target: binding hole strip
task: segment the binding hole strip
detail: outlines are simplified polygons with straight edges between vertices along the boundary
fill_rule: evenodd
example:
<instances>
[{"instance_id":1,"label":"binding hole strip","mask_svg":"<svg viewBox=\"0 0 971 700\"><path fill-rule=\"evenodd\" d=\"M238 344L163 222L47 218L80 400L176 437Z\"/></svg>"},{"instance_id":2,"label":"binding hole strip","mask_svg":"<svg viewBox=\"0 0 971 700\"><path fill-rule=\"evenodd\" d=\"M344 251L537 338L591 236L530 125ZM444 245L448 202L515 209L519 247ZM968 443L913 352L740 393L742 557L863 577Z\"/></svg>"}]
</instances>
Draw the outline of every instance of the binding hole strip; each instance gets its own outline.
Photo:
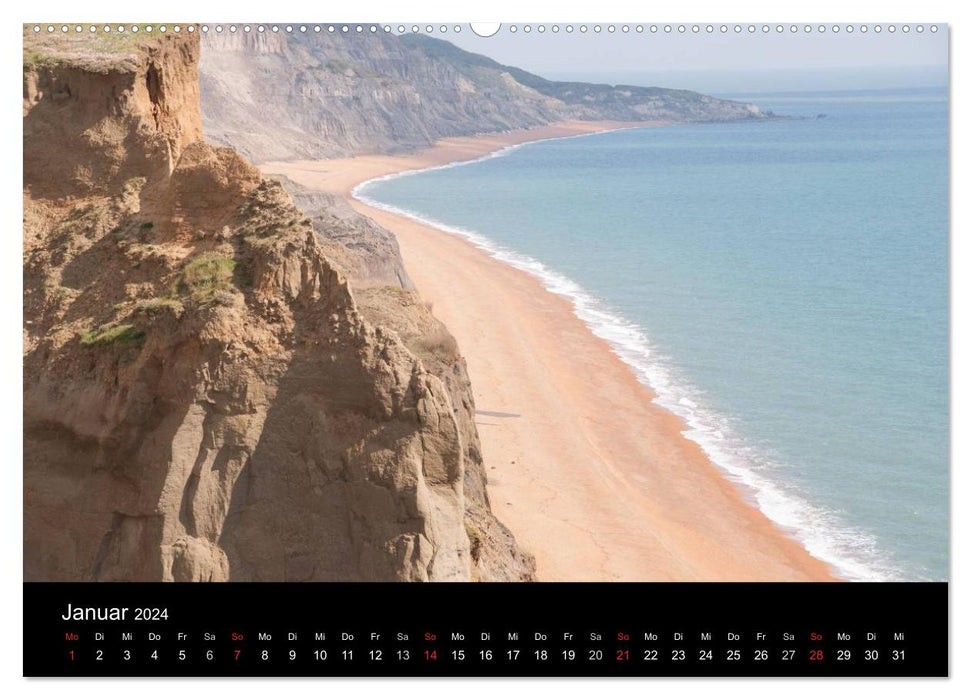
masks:
<instances>
[{"instance_id":1,"label":"binding hole strip","mask_svg":"<svg viewBox=\"0 0 971 700\"><path fill-rule=\"evenodd\" d=\"M649 33L655 34L660 31L667 34L747 34L768 34L774 30L778 34L789 33L793 34L860 33L912 33L921 34L927 31L938 33L939 25L908 24L812 25L753 25L702 25L666 24L648 26ZM100 25L31 25L34 34L45 33L89 33L139 33L194 32L197 25L204 34L210 32L249 33L254 30L260 33L281 31L280 25L190 24L181 25ZM479 30L476 25L470 25L474 34L484 37L492 36L501 31L512 33L547 33L587 34L644 33L645 25L554 24L550 25L494 25L495 31ZM347 24L341 25L326 25L326 32L348 34L408 33L443 34L462 32L462 25L428 25ZM283 25L282 30L288 33L321 33L324 25Z\"/></svg>"}]
</instances>

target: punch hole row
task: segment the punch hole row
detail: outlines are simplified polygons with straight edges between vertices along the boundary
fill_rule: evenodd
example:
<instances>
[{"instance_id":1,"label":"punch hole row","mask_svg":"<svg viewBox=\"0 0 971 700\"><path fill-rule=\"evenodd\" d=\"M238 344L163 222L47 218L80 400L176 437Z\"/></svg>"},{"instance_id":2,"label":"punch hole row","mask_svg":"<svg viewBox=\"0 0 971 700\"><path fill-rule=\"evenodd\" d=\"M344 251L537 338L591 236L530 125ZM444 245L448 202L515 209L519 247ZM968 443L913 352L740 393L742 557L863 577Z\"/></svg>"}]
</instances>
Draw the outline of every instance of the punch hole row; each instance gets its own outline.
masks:
<instances>
[{"instance_id":1,"label":"punch hole row","mask_svg":"<svg viewBox=\"0 0 971 700\"><path fill-rule=\"evenodd\" d=\"M780 24L744 25L681 24L677 25L585 25L520 25L512 24L502 28L509 33L559 33L574 34L628 33L733 34L801 34L878 33L922 33L926 30L935 33L940 30L937 25L836 25L784 25ZM404 33L445 34L462 32L462 25L376 25L347 24L305 25L203 25L198 26L202 32L231 33L269 32L351 34ZM139 33L194 32L197 25L66 25L32 25L33 33Z\"/></svg>"},{"instance_id":2,"label":"punch hole row","mask_svg":"<svg viewBox=\"0 0 971 700\"><path fill-rule=\"evenodd\" d=\"M885 30L890 33L900 32L905 33L915 32L922 33L927 29L933 33L938 31L938 26L910 25L810 25L756 24L740 25L685 24L673 25L668 24L662 25L580 25L510 25L505 29L510 33L524 32L529 33L535 31L542 34L548 31L555 33L564 32L570 34L576 31L582 34L590 32L596 34L605 33L643 33L716 34L769 33L810 34L869 32L881 33Z\"/></svg>"}]
</instances>

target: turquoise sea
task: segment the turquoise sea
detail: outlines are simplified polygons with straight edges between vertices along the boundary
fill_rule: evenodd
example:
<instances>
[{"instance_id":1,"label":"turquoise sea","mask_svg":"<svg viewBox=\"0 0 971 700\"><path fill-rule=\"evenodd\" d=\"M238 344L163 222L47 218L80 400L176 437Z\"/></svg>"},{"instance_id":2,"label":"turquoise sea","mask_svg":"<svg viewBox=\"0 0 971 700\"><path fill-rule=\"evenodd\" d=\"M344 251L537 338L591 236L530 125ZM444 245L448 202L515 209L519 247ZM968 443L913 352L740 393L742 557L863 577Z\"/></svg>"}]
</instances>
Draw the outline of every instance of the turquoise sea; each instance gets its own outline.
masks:
<instances>
[{"instance_id":1,"label":"turquoise sea","mask_svg":"<svg viewBox=\"0 0 971 700\"><path fill-rule=\"evenodd\" d=\"M732 95L796 120L636 129L527 144L475 162L371 181L356 190L361 199L429 221L542 278L548 288L573 299L577 313L657 392L661 404L684 418L692 437L760 508L843 576L855 580L946 580L948 575L948 331L947 91L925 90Z\"/></svg>"}]
</instances>

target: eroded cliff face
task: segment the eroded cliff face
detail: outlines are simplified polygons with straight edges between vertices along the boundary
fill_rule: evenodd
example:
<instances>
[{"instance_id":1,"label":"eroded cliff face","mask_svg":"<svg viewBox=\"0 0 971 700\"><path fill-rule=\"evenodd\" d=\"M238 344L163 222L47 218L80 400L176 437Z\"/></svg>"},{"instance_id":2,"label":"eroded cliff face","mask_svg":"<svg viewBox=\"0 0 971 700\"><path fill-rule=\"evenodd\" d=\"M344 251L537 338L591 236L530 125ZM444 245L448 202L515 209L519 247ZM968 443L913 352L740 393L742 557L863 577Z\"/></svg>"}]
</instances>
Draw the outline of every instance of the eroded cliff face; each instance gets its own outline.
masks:
<instances>
[{"instance_id":1,"label":"eroded cliff face","mask_svg":"<svg viewBox=\"0 0 971 700\"><path fill-rule=\"evenodd\" d=\"M461 49L448 42L422 35L344 32L210 32L204 36L201 68L203 116L207 139L233 147L255 162L326 158L364 153L400 152L428 146L441 138L532 127L567 119L672 122L728 121L765 118L757 106L703 95L691 91L649 87L552 81Z\"/></svg>"},{"instance_id":2,"label":"eroded cliff face","mask_svg":"<svg viewBox=\"0 0 971 700\"><path fill-rule=\"evenodd\" d=\"M362 314L343 274L326 257L313 226L278 183L268 181L233 151L200 141L196 38L186 34L141 41L125 50L92 57L76 45L38 46L44 60L24 61L24 482L25 580L408 580L529 579L533 565L488 510L468 388L455 347L443 361L413 353L399 331Z\"/></svg>"},{"instance_id":3,"label":"eroded cliff face","mask_svg":"<svg viewBox=\"0 0 971 700\"><path fill-rule=\"evenodd\" d=\"M345 198L308 189L281 176L281 183L301 210L310 218L326 256L347 280L362 314L371 324L395 332L410 351L421 360L425 368L441 380L451 400L464 452L465 525L473 562L473 579L490 581L531 580L535 569L532 557L519 549L513 536L492 514L488 495L486 466L482 457L476 425L473 393L465 362L454 338L423 301L407 275L395 236L355 210Z\"/></svg>"},{"instance_id":4,"label":"eroded cliff face","mask_svg":"<svg viewBox=\"0 0 971 700\"><path fill-rule=\"evenodd\" d=\"M121 48L101 46L104 37L25 37L25 60L23 106L24 179L35 196L57 197L115 193L133 173L155 180L170 174L186 145L202 139L198 76L199 41L141 40Z\"/></svg>"},{"instance_id":5,"label":"eroded cliff face","mask_svg":"<svg viewBox=\"0 0 971 700\"><path fill-rule=\"evenodd\" d=\"M355 289L374 286L388 286L413 289L414 285L405 268L395 236L355 210L345 197L307 188L281 175L273 175L284 187L293 200L295 205L310 218L326 256L334 263Z\"/></svg>"},{"instance_id":6,"label":"eroded cliff face","mask_svg":"<svg viewBox=\"0 0 971 700\"><path fill-rule=\"evenodd\" d=\"M417 291L392 285L381 286L372 284L356 287L352 276L351 282L360 312L374 325L393 330L411 352L421 360L424 367L441 380L451 400L463 450L464 471L465 523L473 564L473 579L484 581L526 581L534 579L535 563L533 556L519 548L513 535L492 513L487 487L488 479L475 421L476 412L472 388L464 358L460 354L458 344L445 325L433 315L430 306L421 299Z\"/></svg>"},{"instance_id":7,"label":"eroded cliff face","mask_svg":"<svg viewBox=\"0 0 971 700\"><path fill-rule=\"evenodd\" d=\"M206 135L216 143L231 145L256 162L329 157L358 153L393 152L425 146L444 136L531 126L553 122L558 114L556 102L519 85L510 86L499 75L485 74L477 86L458 71L399 40L382 34L345 36L321 32L298 36L281 32L221 34L211 32L205 36L201 71Z\"/></svg>"}]
</instances>

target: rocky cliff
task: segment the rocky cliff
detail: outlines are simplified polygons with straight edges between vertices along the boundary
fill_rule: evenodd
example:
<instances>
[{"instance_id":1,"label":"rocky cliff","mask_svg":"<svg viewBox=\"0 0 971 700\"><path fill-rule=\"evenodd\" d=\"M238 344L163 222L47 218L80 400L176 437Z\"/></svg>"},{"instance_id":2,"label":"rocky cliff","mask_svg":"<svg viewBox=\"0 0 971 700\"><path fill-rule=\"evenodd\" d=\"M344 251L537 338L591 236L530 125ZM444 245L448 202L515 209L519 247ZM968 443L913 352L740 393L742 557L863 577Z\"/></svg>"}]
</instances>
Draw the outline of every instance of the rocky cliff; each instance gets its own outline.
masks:
<instances>
[{"instance_id":1,"label":"rocky cliff","mask_svg":"<svg viewBox=\"0 0 971 700\"><path fill-rule=\"evenodd\" d=\"M263 32L209 32L203 39L201 77L204 126L208 139L231 146L256 162L323 158L361 153L394 152L428 146L440 138L537 126L565 119L692 122L756 119L766 116L754 105L718 99L690 91L631 86L549 81L527 72L460 49L448 42L421 35Z\"/></svg>"},{"instance_id":2,"label":"rocky cliff","mask_svg":"<svg viewBox=\"0 0 971 700\"><path fill-rule=\"evenodd\" d=\"M273 175L284 187L298 208L310 218L318 235L319 242L326 255L351 282L355 288L378 286L388 286L413 289L414 285L405 269L396 238L392 233L377 225L373 220L358 213L346 198L307 188L280 175Z\"/></svg>"},{"instance_id":3,"label":"rocky cliff","mask_svg":"<svg viewBox=\"0 0 971 700\"><path fill-rule=\"evenodd\" d=\"M532 578L532 562L489 511L467 377L454 341L408 287L403 271L339 242L342 230L364 225L322 201L311 217L300 211L280 184L266 180L236 152L201 141L197 72L199 45L194 34L150 38L24 37L24 574L26 580L520 580ZM342 264L328 258L326 240L336 241L347 257Z\"/></svg>"}]
</instances>

